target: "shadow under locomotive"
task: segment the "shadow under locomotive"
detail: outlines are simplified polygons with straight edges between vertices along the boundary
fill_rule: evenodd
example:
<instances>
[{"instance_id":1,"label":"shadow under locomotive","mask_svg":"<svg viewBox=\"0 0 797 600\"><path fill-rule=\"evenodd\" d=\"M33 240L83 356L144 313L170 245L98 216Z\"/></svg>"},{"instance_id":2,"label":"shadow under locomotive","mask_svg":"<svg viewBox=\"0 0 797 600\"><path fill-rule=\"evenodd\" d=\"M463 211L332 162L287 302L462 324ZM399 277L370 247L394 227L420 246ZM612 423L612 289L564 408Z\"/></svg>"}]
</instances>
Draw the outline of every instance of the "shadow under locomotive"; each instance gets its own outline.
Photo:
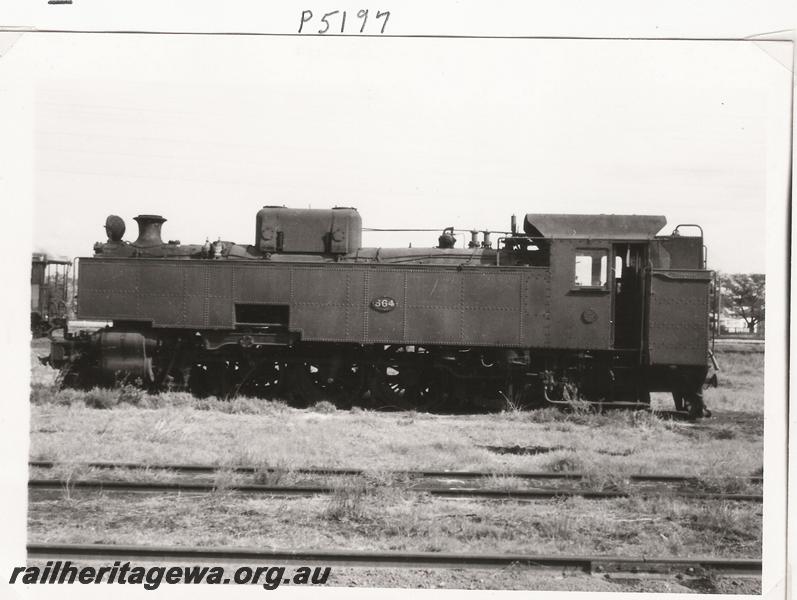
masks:
<instances>
[{"instance_id":1,"label":"shadow under locomotive","mask_svg":"<svg viewBox=\"0 0 797 600\"><path fill-rule=\"evenodd\" d=\"M665 217L629 215L526 215L522 230L498 233L473 231L467 248L457 248L453 228L444 229L435 248L361 248L361 219L355 208L311 209L265 207L257 213L255 245L245 246L220 240L191 246L161 239L162 216L138 215L139 235L135 242L123 241L124 221L113 215L106 222L108 242L95 244L93 256L79 259L77 319L109 323L104 328L86 331L68 323L63 339L53 339L49 363L60 369L63 385L87 387L134 379L151 389L186 389L199 396L287 398L299 406L326 400L343 409L356 405L380 408L467 411L589 403L601 406L647 407L653 391L672 392L677 410L703 415L702 389L708 375L710 271L706 270L702 236L656 235L666 223Z\"/></svg>"}]
</instances>

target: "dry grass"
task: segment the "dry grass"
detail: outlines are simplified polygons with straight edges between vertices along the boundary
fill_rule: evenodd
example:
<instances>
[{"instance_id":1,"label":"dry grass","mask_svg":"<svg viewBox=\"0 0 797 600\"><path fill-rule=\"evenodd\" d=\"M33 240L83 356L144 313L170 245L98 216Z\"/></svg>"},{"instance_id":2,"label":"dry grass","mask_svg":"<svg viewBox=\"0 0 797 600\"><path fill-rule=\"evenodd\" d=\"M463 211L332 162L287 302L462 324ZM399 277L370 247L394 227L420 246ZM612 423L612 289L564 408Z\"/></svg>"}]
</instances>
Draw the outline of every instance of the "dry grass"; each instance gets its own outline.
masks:
<instances>
[{"instance_id":1,"label":"dry grass","mask_svg":"<svg viewBox=\"0 0 797 600\"><path fill-rule=\"evenodd\" d=\"M332 403L326 400L322 400L309 407L310 411L321 413L333 413L337 411L336 406Z\"/></svg>"},{"instance_id":2,"label":"dry grass","mask_svg":"<svg viewBox=\"0 0 797 600\"><path fill-rule=\"evenodd\" d=\"M664 472L710 477L752 473L762 467L762 436L755 429L739 430L733 439L722 432L730 427L718 417L697 425L663 420L644 413L615 413L591 416L589 422L533 422L532 418L508 419L501 415L447 416L416 414L410 423L393 413L357 412L313 413L263 402L261 413L196 410L193 406L146 409L132 407L97 410L78 404L68 406L52 404L32 406L31 458L62 461L119 461L165 463L208 463L223 466L246 465L261 466L263 481L283 476L300 467L342 467L388 470L484 470L499 474L521 470L596 471L595 479L604 479L635 472ZM511 454L490 449L531 445L552 451L535 454Z\"/></svg>"},{"instance_id":3,"label":"dry grass","mask_svg":"<svg viewBox=\"0 0 797 600\"><path fill-rule=\"evenodd\" d=\"M77 495L68 500L32 503L28 517L31 541L95 542L129 544L225 545L306 549L345 548L356 550L440 551L445 552L610 554L627 555L677 555L681 553L728 556L760 556L761 534L761 509L746 503L711 503L670 498L599 501L576 498L532 503L434 500L422 494L409 494L401 487L374 488L350 482L341 493L327 497L284 499L248 498L232 495L137 497L130 499Z\"/></svg>"},{"instance_id":4,"label":"dry grass","mask_svg":"<svg viewBox=\"0 0 797 600\"><path fill-rule=\"evenodd\" d=\"M703 393L706 404L712 411L734 411L754 413L762 413L764 404L764 377L765 355L763 345L751 345L729 346L717 346L716 355L720 368L718 374L719 388L710 388ZM670 394L654 394L653 404L656 409L672 409L673 403Z\"/></svg>"},{"instance_id":5,"label":"dry grass","mask_svg":"<svg viewBox=\"0 0 797 600\"><path fill-rule=\"evenodd\" d=\"M746 349L740 352L726 351L717 354L721 369L719 374L720 380L720 387L707 391L706 400L713 407L719 410L725 410L759 412L763 412L763 380L765 355L760 346L754 350Z\"/></svg>"},{"instance_id":6,"label":"dry grass","mask_svg":"<svg viewBox=\"0 0 797 600\"><path fill-rule=\"evenodd\" d=\"M326 518L337 521L357 521L363 519L370 507L373 494L366 485L365 481L361 478L349 478L341 483L327 499L327 505L322 513Z\"/></svg>"}]
</instances>

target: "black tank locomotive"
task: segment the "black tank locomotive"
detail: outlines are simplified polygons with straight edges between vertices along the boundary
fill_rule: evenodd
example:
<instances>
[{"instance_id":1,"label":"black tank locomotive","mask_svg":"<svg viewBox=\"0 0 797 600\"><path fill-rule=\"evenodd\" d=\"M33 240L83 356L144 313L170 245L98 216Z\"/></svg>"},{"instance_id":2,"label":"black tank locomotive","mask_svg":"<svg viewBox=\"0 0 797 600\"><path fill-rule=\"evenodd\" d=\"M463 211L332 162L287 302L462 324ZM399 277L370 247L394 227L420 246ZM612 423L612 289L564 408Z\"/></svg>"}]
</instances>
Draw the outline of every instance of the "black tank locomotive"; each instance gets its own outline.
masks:
<instances>
[{"instance_id":1,"label":"black tank locomotive","mask_svg":"<svg viewBox=\"0 0 797 600\"><path fill-rule=\"evenodd\" d=\"M504 234L474 233L467 248L457 248L452 229L443 231L437 248L363 248L361 218L354 208L312 209L265 207L256 214L255 244L246 246L219 240L191 246L161 239L162 216L138 215L139 235L134 242L123 242L124 222L109 216L107 242L95 244L93 256L79 259L77 318L113 323L93 333L69 333L53 342L50 363L63 369L64 384L87 387L133 379L152 389L187 389L198 395L286 397L299 404L326 399L343 408L352 404L402 408L532 406L586 402L615 406L647 406L652 391L672 391L677 407L703 414L702 389L708 372L710 272L706 270L702 236L681 235L678 227L671 235L657 236L667 221L661 216L527 214L521 228Z\"/></svg>"}]
</instances>

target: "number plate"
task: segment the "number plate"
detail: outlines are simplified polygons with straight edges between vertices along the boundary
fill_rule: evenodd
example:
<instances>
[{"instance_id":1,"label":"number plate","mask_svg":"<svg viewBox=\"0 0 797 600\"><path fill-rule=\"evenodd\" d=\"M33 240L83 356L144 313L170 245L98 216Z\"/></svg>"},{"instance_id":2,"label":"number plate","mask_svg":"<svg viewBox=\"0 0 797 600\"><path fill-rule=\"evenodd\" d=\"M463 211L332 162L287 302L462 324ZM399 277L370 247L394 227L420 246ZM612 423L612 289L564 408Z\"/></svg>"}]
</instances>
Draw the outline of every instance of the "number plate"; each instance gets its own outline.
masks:
<instances>
[{"instance_id":1,"label":"number plate","mask_svg":"<svg viewBox=\"0 0 797 600\"><path fill-rule=\"evenodd\" d=\"M397 304L394 298L388 297L378 297L371 300L370 307L375 311L384 313L389 312L395 309Z\"/></svg>"}]
</instances>

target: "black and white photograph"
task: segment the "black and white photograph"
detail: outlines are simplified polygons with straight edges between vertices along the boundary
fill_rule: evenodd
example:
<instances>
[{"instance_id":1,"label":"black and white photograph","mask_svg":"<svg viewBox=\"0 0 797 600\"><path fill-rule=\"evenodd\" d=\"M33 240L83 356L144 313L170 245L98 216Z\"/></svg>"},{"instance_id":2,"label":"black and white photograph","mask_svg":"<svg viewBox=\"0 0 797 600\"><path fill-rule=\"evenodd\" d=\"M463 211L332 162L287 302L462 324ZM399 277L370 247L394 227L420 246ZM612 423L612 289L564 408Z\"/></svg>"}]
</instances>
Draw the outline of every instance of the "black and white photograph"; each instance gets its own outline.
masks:
<instances>
[{"instance_id":1,"label":"black and white photograph","mask_svg":"<svg viewBox=\"0 0 797 600\"><path fill-rule=\"evenodd\" d=\"M465 2L461 19L400 5L281 4L274 21L204 15L206 26L106 25L86 26L80 0L51 1L34 11L43 21L10 23L0 33L1 141L9 268L5 330L8 381L5 497L12 529L1 575L12 593L73 593L138 589L222 594L233 587L297 593L418 590L649 593L783 597L785 593L788 294L794 32L751 30L743 22L697 21L683 33L669 21L631 22L617 36L583 22L549 35L526 7L502 26Z\"/></svg>"}]
</instances>

